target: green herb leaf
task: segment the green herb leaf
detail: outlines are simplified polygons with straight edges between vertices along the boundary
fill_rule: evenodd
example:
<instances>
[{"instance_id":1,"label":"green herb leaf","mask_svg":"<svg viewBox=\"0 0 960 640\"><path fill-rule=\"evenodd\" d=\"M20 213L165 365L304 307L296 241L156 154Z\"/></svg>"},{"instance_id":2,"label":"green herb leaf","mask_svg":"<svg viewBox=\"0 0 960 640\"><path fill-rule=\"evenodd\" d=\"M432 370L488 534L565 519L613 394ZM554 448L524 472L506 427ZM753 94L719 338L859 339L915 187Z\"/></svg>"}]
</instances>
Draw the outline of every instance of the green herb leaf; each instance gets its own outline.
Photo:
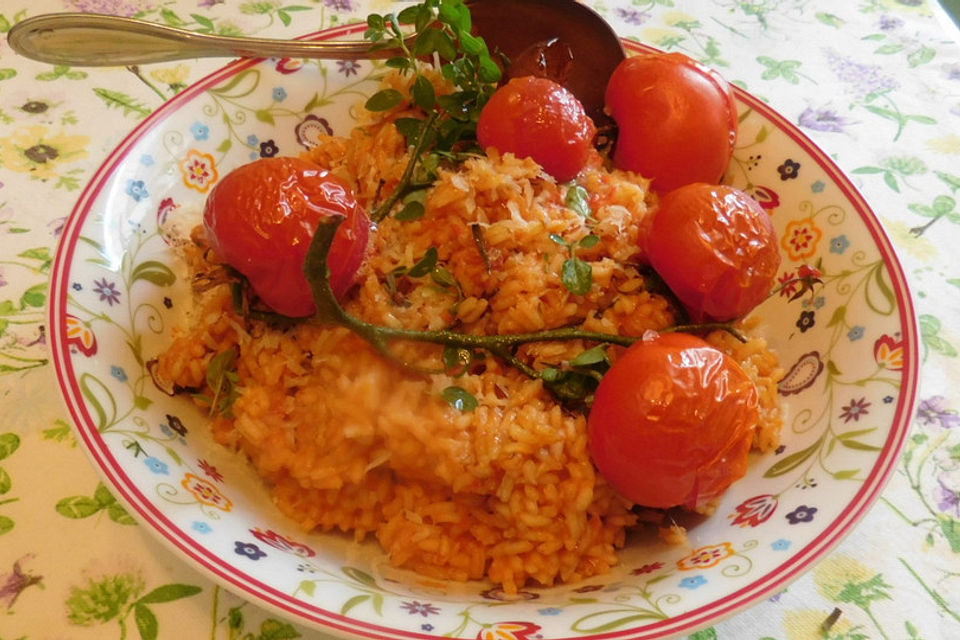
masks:
<instances>
[{"instance_id":1,"label":"green herb leaf","mask_svg":"<svg viewBox=\"0 0 960 640\"><path fill-rule=\"evenodd\" d=\"M561 271L561 280L565 287L572 293L579 295L585 295L590 291L592 284L592 268L590 264L578 258L574 257L564 261Z\"/></svg>"},{"instance_id":2,"label":"green herb leaf","mask_svg":"<svg viewBox=\"0 0 960 640\"><path fill-rule=\"evenodd\" d=\"M433 84L423 75L418 75L414 82L411 90L414 103L418 106L426 110L430 110L434 108L436 101L436 96Z\"/></svg>"},{"instance_id":3,"label":"green herb leaf","mask_svg":"<svg viewBox=\"0 0 960 640\"><path fill-rule=\"evenodd\" d=\"M476 398L466 390L458 386L448 386L442 392L443 398L453 407L463 412L469 412L475 410L479 404Z\"/></svg>"},{"instance_id":4,"label":"green herb leaf","mask_svg":"<svg viewBox=\"0 0 960 640\"><path fill-rule=\"evenodd\" d=\"M605 345L599 345L582 352L572 360L570 361L570 365L576 367L590 366L601 363L611 363L607 354Z\"/></svg>"},{"instance_id":5,"label":"green herb leaf","mask_svg":"<svg viewBox=\"0 0 960 640\"><path fill-rule=\"evenodd\" d=\"M560 370L551 368L541 371L541 377L545 387L560 399L568 402L583 403L587 401L595 391L598 383L596 378L588 373L569 370Z\"/></svg>"},{"instance_id":6,"label":"green herb leaf","mask_svg":"<svg viewBox=\"0 0 960 640\"><path fill-rule=\"evenodd\" d=\"M403 207L394 215L394 218L401 221L412 221L422 218L425 214L426 210L423 204L417 201L410 201L404 203Z\"/></svg>"},{"instance_id":7,"label":"green herb leaf","mask_svg":"<svg viewBox=\"0 0 960 640\"><path fill-rule=\"evenodd\" d=\"M453 288L458 288L459 284L456 279L450 271L443 267L437 267L431 271L430 275L434 282L442 287Z\"/></svg>"},{"instance_id":8,"label":"green herb leaf","mask_svg":"<svg viewBox=\"0 0 960 640\"><path fill-rule=\"evenodd\" d=\"M399 56L390 58L385 61L385 65L391 68L399 69L404 70L411 68L411 61L407 58Z\"/></svg>"},{"instance_id":9,"label":"green herb leaf","mask_svg":"<svg viewBox=\"0 0 960 640\"><path fill-rule=\"evenodd\" d=\"M212 413L230 415L232 406L239 394L237 387L238 377L235 370L238 357L237 349L231 348L214 356L209 363L206 375L206 381L214 395L210 403L210 409Z\"/></svg>"},{"instance_id":10,"label":"green herb leaf","mask_svg":"<svg viewBox=\"0 0 960 640\"><path fill-rule=\"evenodd\" d=\"M424 120L417 118L407 118L398 118L394 121L394 125L397 129L404 137L408 146L415 144L422 132L423 128Z\"/></svg>"},{"instance_id":11,"label":"green herb leaf","mask_svg":"<svg viewBox=\"0 0 960 640\"><path fill-rule=\"evenodd\" d=\"M407 271L407 275L414 278L422 277L432 272L436 268L438 257L438 253L436 247L430 247L425 253L423 257Z\"/></svg>"},{"instance_id":12,"label":"green herb leaf","mask_svg":"<svg viewBox=\"0 0 960 640\"><path fill-rule=\"evenodd\" d=\"M443 358L445 370L449 375L459 376L464 374L477 357L477 354L472 350L464 347L452 346L453 345L444 347Z\"/></svg>"},{"instance_id":13,"label":"green herb leaf","mask_svg":"<svg viewBox=\"0 0 960 640\"><path fill-rule=\"evenodd\" d=\"M365 108L370 111L377 112L389 110L403 103L404 97L402 93L394 89L384 89L374 94L366 101Z\"/></svg>"},{"instance_id":14,"label":"green herb leaf","mask_svg":"<svg viewBox=\"0 0 960 640\"><path fill-rule=\"evenodd\" d=\"M578 243L579 248L588 249L592 248L598 244L600 239L597 235L589 234L581 239Z\"/></svg>"},{"instance_id":15,"label":"green herb leaf","mask_svg":"<svg viewBox=\"0 0 960 640\"><path fill-rule=\"evenodd\" d=\"M567 191L565 195L564 202L565 206L575 212L582 217L588 218L592 215L592 211L589 201L589 194L585 188L579 185L573 185Z\"/></svg>"}]
</instances>

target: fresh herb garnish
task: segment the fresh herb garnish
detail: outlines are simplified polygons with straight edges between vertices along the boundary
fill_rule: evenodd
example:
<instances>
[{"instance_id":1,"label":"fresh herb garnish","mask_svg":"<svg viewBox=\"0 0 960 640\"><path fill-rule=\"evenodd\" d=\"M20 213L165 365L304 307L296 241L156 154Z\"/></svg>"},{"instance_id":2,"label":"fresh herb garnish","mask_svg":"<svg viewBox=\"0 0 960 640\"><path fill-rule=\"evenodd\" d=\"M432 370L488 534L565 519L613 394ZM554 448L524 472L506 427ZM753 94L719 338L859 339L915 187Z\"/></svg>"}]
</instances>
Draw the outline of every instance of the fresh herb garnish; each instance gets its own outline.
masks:
<instances>
[{"instance_id":1,"label":"fresh herb garnish","mask_svg":"<svg viewBox=\"0 0 960 640\"><path fill-rule=\"evenodd\" d=\"M446 373L451 376L458 377L466 373L473 363L482 357L474 350L456 346L445 346L443 353L443 360Z\"/></svg>"},{"instance_id":2,"label":"fresh herb garnish","mask_svg":"<svg viewBox=\"0 0 960 640\"><path fill-rule=\"evenodd\" d=\"M410 92L411 104L424 112L425 118L400 118L396 125L412 148L408 165L395 191L374 208L371 215L374 221L380 221L389 215L398 202L405 201L400 213L401 219L414 219L422 214L420 207L406 200L407 195L434 181L436 169L443 159L455 159L475 145L476 122L482 109L501 77L501 70L491 56L482 38L472 35L469 8L460 0L428 0L388 15L374 14L368 16L364 37L378 47L399 49L403 54L386 59L387 66L413 76ZM386 111L402 105L406 97L395 89L389 88L374 93L366 102L367 110ZM432 56L439 58L441 75L454 86L453 92L438 95L420 59ZM413 34L406 34L401 25L413 25Z\"/></svg>"},{"instance_id":3,"label":"fresh herb garnish","mask_svg":"<svg viewBox=\"0 0 960 640\"><path fill-rule=\"evenodd\" d=\"M310 284L317 310L310 322L324 326L343 326L365 340L385 356L392 359L390 344L396 340L407 340L444 346L449 354L450 348L486 352L501 359L530 377L542 379L546 383L557 382L554 378L561 369L539 371L522 361L514 351L520 345L538 342L570 340L582 340L607 345L631 346L639 337L588 331L575 326L524 333L483 335L461 333L447 329L435 330L417 330L378 325L364 321L350 314L339 305L331 288L326 262L336 230L343 221L337 217L329 217L320 221L305 259L304 270L306 278ZM704 331L716 329L726 330L742 341L746 340L730 323L705 323L696 325L676 325L662 331ZM580 369L593 369L604 364L594 353L588 350L571 366L578 367L576 373L597 376ZM449 271L436 265L430 273L435 282L444 280ZM451 273L448 277L456 283Z\"/></svg>"},{"instance_id":4,"label":"fresh herb garnish","mask_svg":"<svg viewBox=\"0 0 960 640\"><path fill-rule=\"evenodd\" d=\"M474 396L464 389L458 386L448 386L442 392L443 398L453 407L463 412L469 412L475 410L478 406L478 401Z\"/></svg>"},{"instance_id":5,"label":"fresh herb garnish","mask_svg":"<svg viewBox=\"0 0 960 640\"><path fill-rule=\"evenodd\" d=\"M582 186L573 183L568 189L565 195L564 200L565 206L584 218L590 218L593 212L589 200L589 192Z\"/></svg>"},{"instance_id":6,"label":"fresh herb garnish","mask_svg":"<svg viewBox=\"0 0 960 640\"><path fill-rule=\"evenodd\" d=\"M543 370L541 374L545 386L558 397L569 403L589 404L600 381L611 365L607 350L607 345L601 344L584 351L568 362L566 366L550 367Z\"/></svg>"},{"instance_id":7,"label":"fresh herb garnish","mask_svg":"<svg viewBox=\"0 0 960 640\"><path fill-rule=\"evenodd\" d=\"M567 248L570 256L563 263L561 267L561 281L570 292L576 295L586 295L592 287L592 269L591 265L576 255L578 249L589 249L595 246L599 241L599 237L591 234L584 237L575 243L571 243L558 234L550 234L550 239L556 243Z\"/></svg>"},{"instance_id":8,"label":"fresh herb garnish","mask_svg":"<svg viewBox=\"0 0 960 640\"><path fill-rule=\"evenodd\" d=\"M232 406L240 394L239 377L236 368L238 357L237 349L231 348L219 353L210 360L206 374L206 383L212 392L212 396L201 396L202 401L208 403L211 415L216 414L232 417Z\"/></svg>"}]
</instances>

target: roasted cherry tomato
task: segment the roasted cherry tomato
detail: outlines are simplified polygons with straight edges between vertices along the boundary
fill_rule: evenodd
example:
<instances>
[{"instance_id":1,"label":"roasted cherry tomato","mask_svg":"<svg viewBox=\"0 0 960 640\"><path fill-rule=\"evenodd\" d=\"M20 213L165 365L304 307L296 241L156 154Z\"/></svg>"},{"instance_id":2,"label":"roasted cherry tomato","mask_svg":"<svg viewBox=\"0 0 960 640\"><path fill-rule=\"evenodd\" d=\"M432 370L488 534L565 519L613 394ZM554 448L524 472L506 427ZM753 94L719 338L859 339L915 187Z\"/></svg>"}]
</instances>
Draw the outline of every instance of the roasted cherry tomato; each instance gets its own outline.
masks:
<instances>
[{"instance_id":1,"label":"roasted cherry tomato","mask_svg":"<svg viewBox=\"0 0 960 640\"><path fill-rule=\"evenodd\" d=\"M614 150L614 162L618 168L632 171L651 179L653 188L662 193L691 182L719 182L727 169L732 153L737 131L738 117L733 95L727 83L720 75L683 54L677 53L636 55L623 61L608 80L605 99L607 110L619 127Z\"/></svg>"},{"instance_id":2,"label":"roasted cherry tomato","mask_svg":"<svg viewBox=\"0 0 960 640\"><path fill-rule=\"evenodd\" d=\"M530 76L512 79L493 94L481 112L477 127L477 139L484 148L494 147L501 153L512 153L518 157L531 158L543 167L545 171L561 182L573 179L587 164L596 130L593 121L585 112L582 105L573 94L552 80Z\"/></svg>"},{"instance_id":3,"label":"roasted cherry tomato","mask_svg":"<svg viewBox=\"0 0 960 640\"><path fill-rule=\"evenodd\" d=\"M214 188L206 201L204 223L211 245L218 255L244 275L263 302L277 312L292 317L312 315L315 308L310 288L303 272L304 261L319 220L328 216L342 216L346 218L335 234L328 258L330 285L338 299L342 298L355 281L356 273L364 260L370 231L370 219L356 202L352 189L317 165L297 157L263 158L238 168L226 175Z\"/></svg>"},{"instance_id":4,"label":"roasted cherry tomato","mask_svg":"<svg viewBox=\"0 0 960 640\"><path fill-rule=\"evenodd\" d=\"M689 334L671 333L645 336L616 360L599 384L588 420L589 448L600 473L625 497L640 505L656 508L680 506L691 508L701 507L720 495L735 481L746 473L749 451L758 417L758 393L755 385L737 362L701 339Z\"/></svg>"},{"instance_id":5,"label":"roasted cherry tomato","mask_svg":"<svg viewBox=\"0 0 960 640\"><path fill-rule=\"evenodd\" d=\"M671 191L661 198L658 206L647 220L642 242L646 257L671 290L686 307L694 320L724 321L743 316L766 298L772 290L781 260L776 235L770 215L749 195L733 186L693 183Z\"/></svg>"}]
</instances>

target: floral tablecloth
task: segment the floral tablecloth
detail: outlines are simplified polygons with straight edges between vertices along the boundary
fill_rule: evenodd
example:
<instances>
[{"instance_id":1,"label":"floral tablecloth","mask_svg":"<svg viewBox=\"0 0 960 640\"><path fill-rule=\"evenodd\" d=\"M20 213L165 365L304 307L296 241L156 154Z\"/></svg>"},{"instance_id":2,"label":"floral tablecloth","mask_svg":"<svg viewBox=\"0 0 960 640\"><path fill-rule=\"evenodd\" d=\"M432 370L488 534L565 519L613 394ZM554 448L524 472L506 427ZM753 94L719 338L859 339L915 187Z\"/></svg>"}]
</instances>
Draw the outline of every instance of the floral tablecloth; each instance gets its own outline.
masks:
<instances>
[{"instance_id":1,"label":"floral tablecloth","mask_svg":"<svg viewBox=\"0 0 960 640\"><path fill-rule=\"evenodd\" d=\"M770 103L829 153L867 196L897 248L916 298L922 339L922 382L911 434L898 469L879 501L848 539L785 592L691 637L697 639L960 639L960 264L956 256L960 233L960 34L939 7L921 0L600 0L591 3L625 36L696 57ZM324 638L323 634L289 623L221 589L154 540L111 495L79 447L58 396L45 339L48 277L60 230L84 184L123 137L166 100L224 63L210 59L138 68L81 69L33 62L15 56L4 42L0 44L0 639L167 638L255 639ZM132 15L198 31L288 38L391 10L393 2L377 0L4 0L0 9L0 33L26 17L44 12L77 11ZM408 615L429 616L431 608L410 606Z\"/></svg>"}]
</instances>

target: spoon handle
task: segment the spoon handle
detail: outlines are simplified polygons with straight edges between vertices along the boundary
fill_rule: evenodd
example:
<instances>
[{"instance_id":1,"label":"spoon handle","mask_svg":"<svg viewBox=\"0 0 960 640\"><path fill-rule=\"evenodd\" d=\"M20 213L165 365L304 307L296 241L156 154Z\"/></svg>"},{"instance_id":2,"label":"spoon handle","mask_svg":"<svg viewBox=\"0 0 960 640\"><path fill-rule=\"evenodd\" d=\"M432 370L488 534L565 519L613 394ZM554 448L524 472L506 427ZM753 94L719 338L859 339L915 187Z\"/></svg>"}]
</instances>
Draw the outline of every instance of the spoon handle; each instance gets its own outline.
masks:
<instances>
[{"instance_id":1,"label":"spoon handle","mask_svg":"<svg viewBox=\"0 0 960 640\"><path fill-rule=\"evenodd\" d=\"M26 57L43 62L76 66L124 66L205 57L292 57L296 58L353 59L387 58L401 53L398 49L376 47L364 41L300 41L222 36L198 33L135 19L109 15L81 13L50 13L25 19L11 28L8 34L8 42L13 50Z\"/></svg>"}]
</instances>

